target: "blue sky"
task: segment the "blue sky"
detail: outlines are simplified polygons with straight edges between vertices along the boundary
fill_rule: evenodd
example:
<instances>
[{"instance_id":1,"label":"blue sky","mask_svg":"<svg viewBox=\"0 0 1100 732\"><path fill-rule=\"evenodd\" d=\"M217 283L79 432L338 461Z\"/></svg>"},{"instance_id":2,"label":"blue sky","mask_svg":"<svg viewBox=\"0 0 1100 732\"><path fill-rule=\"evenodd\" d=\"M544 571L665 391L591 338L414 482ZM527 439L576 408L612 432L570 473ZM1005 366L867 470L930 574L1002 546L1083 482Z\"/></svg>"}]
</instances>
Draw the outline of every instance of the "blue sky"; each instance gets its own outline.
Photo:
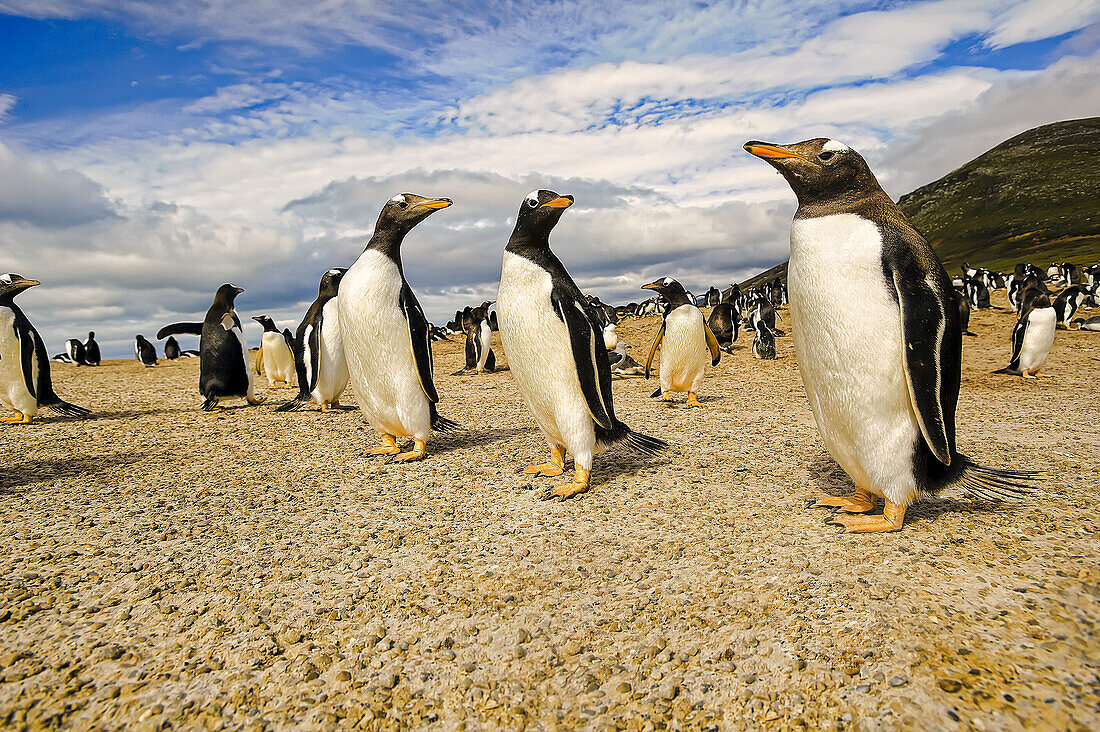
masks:
<instances>
[{"instance_id":1,"label":"blue sky","mask_svg":"<svg viewBox=\"0 0 1100 732\"><path fill-rule=\"evenodd\" d=\"M406 273L432 318L440 322L465 302L492 297L511 218L527 190L547 186L579 197L555 234L554 247L584 287L614 302L638 298L637 283L672 274L694 288L725 284L785 258L792 197L782 180L739 150L747 138L789 141L829 135L861 149L889 192L898 196L945 173L1011 135L1050 121L1093 115L1100 109L1100 0L936 0L928 2L425 2L413 4L336 0L317 7L286 0L184 0L172 4L140 0L0 0L0 271L16 271L46 282L20 299L55 351L65 338L95 329L112 355L129 355L133 333L149 334L166 321L201 315L219 283L232 280L247 290L238 303L243 314L268 313L285 325L298 320L326 268L349 264L361 251L382 202L399 191L451 196L457 203L419 227L406 242Z\"/></svg>"}]
</instances>

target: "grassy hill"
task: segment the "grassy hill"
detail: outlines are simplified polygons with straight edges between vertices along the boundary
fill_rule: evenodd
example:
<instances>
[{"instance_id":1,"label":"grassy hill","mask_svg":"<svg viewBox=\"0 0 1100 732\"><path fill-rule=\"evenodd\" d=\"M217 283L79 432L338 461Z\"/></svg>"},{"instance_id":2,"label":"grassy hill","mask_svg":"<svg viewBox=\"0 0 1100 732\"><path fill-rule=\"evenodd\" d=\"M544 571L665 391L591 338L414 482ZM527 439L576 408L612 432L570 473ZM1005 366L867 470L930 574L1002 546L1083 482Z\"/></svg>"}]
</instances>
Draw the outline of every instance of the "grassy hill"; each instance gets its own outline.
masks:
<instances>
[{"instance_id":1,"label":"grassy hill","mask_svg":"<svg viewBox=\"0 0 1100 732\"><path fill-rule=\"evenodd\" d=\"M1017 262L1030 261L1044 268L1052 261L1070 261L1079 265L1100 262L1100 173L1096 170L1100 148L1100 117L1060 122L1035 128L1009 139L934 182L901 197L897 202L916 227L926 236L952 275L965 262L998 270L1010 270ZM785 262L746 281L745 287L780 273L785 276Z\"/></svg>"}]
</instances>

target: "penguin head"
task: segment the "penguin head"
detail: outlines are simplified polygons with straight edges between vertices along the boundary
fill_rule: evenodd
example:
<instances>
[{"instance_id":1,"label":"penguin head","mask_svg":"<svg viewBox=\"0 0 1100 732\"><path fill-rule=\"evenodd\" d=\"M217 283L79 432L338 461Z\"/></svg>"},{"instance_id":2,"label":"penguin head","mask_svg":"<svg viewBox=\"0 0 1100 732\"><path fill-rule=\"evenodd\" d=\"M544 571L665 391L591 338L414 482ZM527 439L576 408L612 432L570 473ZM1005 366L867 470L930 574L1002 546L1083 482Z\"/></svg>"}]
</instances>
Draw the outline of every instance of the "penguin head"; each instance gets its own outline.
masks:
<instances>
[{"instance_id":1,"label":"penguin head","mask_svg":"<svg viewBox=\"0 0 1100 732\"><path fill-rule=\"evenodd\" d=\"M5 301L11 301L12 298L27 289L42 284L39 282L25 278L21 275L14 273L0 274L0 300Z\"/></svg>"},{"instance_id":2,"label":"penguin head","mask_svg":"<svg viewBox=\"0 0 1100 732\"><path fill-rule=\"evenodd\" d=\"M512 239L519 237L527 241L540 241L548 237L549 233L556 224L565 210L573 204L575 199L572 195L560 195L552 190L540 189L527 194L520 206Z\"/></svg>"},{"instance_id":3,"label":"penguin head","mask_svg":"<svg viewBox=\"0 0 1100 732\"><path fill-rule=\"evenodd\" d=\"M263 327L265 332L279 332L271 318L265 315L261 315L259 316L253 316L252 319L257 322Z\"/></svg>"},{"instance_id":4,"label":"penguin head","mask_svg":"<svg viewBox=\"0 0 1100 732\"><path fill-rule=\"evenodd\" d=\"M89 331L88 336L89 339L94 339L95 335L94 331Z\"/></svg>"},{"instance_id":5,"label":"penguin head","mask_svg":"<svg viewBox=\"0 0 1100 732\"><path fill-rule=\"evenodd\" d=\"M831 199L852 197L859 194L881 190L876 178L861 155L843 143L825 138L817 138L783 146L757 141L746 142L743 147L749 153L764 160L778 170L794 191L800 203L814 203Z\"/></svg>"},{"instance_id":6,"label":"penguin head","mask_svg":"<svg viewBox=\"0 0 1100 732\"><path fill-rule=\"evenodd\" d=\"M243 288L231 283L226 283L219 287L215 295L214 302L228 307L232 307L236 296L244 291Z\"/></svg>"},{"instance_id":7,"label":"penguin head","mask_svg":"<svg viewBox=\"0 0 1100 732\"><path fill-rule=\"evenodd\" d=\"M448 198L430 198L410 193L401 193L388 200L381 210L376 226L376 232L383 231L404 234L437 210L451 206L454 202Z\"/></svg>"},{"instance_id":8,"label":"penguin head","mask_svg":"<svg viewBox=\"0 0 1100 732\"><path fill-rule=\"evenodd\" d=\"M654 290L666 300L670 306L678 306L688 302L687 292L677 280L669 277L663 277L645 285L640 289L647 289Z\"/></svg>"},{"instance_id":9,"label":"penguin head","mask_svg":"<svg viewBox=\"0 0 1100 732\"><path fill-rule=\"evenodd\" d=\"M339 286L343 276L347 272L347 268L331 268L323 274L319 284L318 297L329 296L335 296L338 294Z\"/></svg>"}]
</instances>

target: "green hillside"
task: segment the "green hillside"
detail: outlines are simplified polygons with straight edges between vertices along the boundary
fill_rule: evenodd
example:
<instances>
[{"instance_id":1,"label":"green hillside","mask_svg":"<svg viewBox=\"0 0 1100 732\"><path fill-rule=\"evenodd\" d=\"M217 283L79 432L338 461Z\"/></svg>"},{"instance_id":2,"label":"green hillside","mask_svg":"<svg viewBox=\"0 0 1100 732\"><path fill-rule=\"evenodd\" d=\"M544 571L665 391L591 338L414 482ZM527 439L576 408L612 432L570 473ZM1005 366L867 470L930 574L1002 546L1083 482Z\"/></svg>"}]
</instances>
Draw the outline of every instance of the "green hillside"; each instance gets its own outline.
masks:
<instances>
[{"instance_id":1,"label":"green hillside","mask_svg":"<svg viewBox=\"0 0 1100 732\"><path fill-rule=\"evenodd\" d=\"M1100 262L1100 117L1060 122L1035 128L1009 139L934 182L901 197L897 204L928 239L951 274L964 262L997 270L1010 270L1017 262L1030 261L1044 268L1054 261L1070 261L1079 265ZM745 282L746 287L786 271L785 262Z\"/></svg>"}]
</instances>

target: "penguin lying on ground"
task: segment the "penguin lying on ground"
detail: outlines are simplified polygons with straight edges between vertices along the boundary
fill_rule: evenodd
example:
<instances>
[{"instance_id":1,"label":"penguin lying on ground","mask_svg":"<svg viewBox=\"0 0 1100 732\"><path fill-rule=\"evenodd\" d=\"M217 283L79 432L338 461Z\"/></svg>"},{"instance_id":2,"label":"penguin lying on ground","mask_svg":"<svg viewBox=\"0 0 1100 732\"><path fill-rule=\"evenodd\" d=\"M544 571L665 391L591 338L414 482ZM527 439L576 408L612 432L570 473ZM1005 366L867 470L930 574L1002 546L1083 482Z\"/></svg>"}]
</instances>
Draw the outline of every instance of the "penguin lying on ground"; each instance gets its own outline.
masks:
<instances>
[{"instance_id":1,"label":"penguin lying on ground","mask_svg":"<svg viewBox=\"0 0 1100 732\"><path fill-rule=\"evenodd\" d=\"M623 378L629 376L640 376L644 375L644 367L626 353L626 349L630 347L624 342L619 340L614 349L607 352L609 365L611 369L612 378Z\"/></svg>"},{"instance_id":2,"label":"penguin lying on ground","mask_svg":"<svg viewBox=\"0 0 1100 732\"><path fill-rule=\"evenodd\" d=\"M1034 378L1042 376L1041 367L1045 364L1054 341L1057 322L1057 317L1048 297L1037 289L1028 289L1022 296L1021 311L1018 321L1012 332L1012 356L1008 366L995 372L1000 373L1018 374L1025 378Z\"/></svg>"},{"instance_id":3,"label":"penguin lying on ground","mask_svg":"<svg viewBox=\"0 0 1100 732\"><path fill-rule=\"evenodd\" d=\"M659 397L664 401L672 401L672 392L688 392L687 407L703 407L697 398L697 393L703 382L708 356L712 366L716 366L721 359L718 342L706 323L700 310L689 299L682 285L674 279L666 277L644 285L641 289L650 289L659 293L667 301L668 306L646 362L645 376L648 380L654 355L660 346L662 353L659 370L661 387L650 396Z\"/></svg>"},{"instance_id":4,"label":"penguin lying on ground","mask_svg":"<svg viewBox=\"0 0 1100 732\"><path fill-rule=\"evenodd\" d=\"M735 306L729 303L720 303L715 306L708 319L707 325L715 337L721 349L728 353L732 352L733 344L739 336L740 318Z\"/></svg>"},{"instance_id":5,"label":"penguin lying on ground","mask_svg":"<svg viewBox=\"0 0 1100 732\"><path fill-rule=\"evenodd\" d=\"M751 350L754 358L765 360L775 360L777 356L775 340L773 333L763 321L757 321L755 329L755 335Z\"/></svg>"},{"instance_id":6,"label":"penguin lying on ground","mask_svg":"<svg viewBox=\"0 0 1100 732\"><path fill-rule=\"evenodd\" d=\"M434 382L432 353L427 321L416 297L404 276L401 257L401 245L408 232L431 214L453 204L449 198L432 199L412 194L399 194L387 201L379 215L374 232L365 250L343 276L338 299L339 322L350 374L362 415L382 437L382 446L368 451L374 455L395 455L399 461L419 460L425 456L430 432L458 429L458 424L439 415L436 408L439 398ZM401 453L396 438L413 437L414 445L410 451Z\"/></svg>"},{"instance_id":7,"label":"penguin lying on ground","mask_svg":"<svg viewBox=\"0 0 1100 732\"><path fill-rule=\"evenodd\" d=\"M317 297L308 309L296 332L294 340L294 354L300 393L292 400L278 407L275 411L289 411L298 409L304 403L312 399L320 406L322 412L355 409L340 404L339 400L350 379L339 320L338 301L339 287L347 268L334 268L327 271L320 280Z\"/></svg>"},{"instance_id":8,"label":"penguin lying on ground","mask_svg":"<svg viewBox=\"0 0 1100 732\"><path fill-rule=\"evenodd\" d=\"M157 365L157 359L155 347L143 335L139 334L135 336L135 358L146 367L153 367Z\"/></svg>"},{"instance_id":9,"label":"penguin lying on ground","mask_svg":"<svg viewBox=\"0 0 1100 732\"><path fill-rule=\"evenodd\" d=\"M1081 319L1079 318L1072 321L1072 325L1076 325L1078 330L1100 331L1100 315L1096 316L1093 316L1087 319Z\"/></svg>"},{"instance_id":10,"label":"penguin lying on ground","mask_svg":"<svg viewBox=\"0 0 1100 732\"><path fill-rule=\"evenodd\" d=\"M74 338L66 340L66 353L69 357L72 363L79 365L87 365L86 356L86 349L83 343L79 339Z\"/></svg>"},{"instance_id":11,"label":"penguin lying on ground","mask_svg":"<svg viewBox=\"0 0 1100 732\"><path fill-rule=\"evenodd\" d=\"M548 190L536 190L524 198L503 256L497 311L502 342L515 381L550 448L552 458L545 464L528 466L524 472L545 476L556 476L564 472L567 451L574 455L575 471L573 482L553 487L549 496L569 497L588 490L593 456L600 449L624 441L638 451L652 455L668 446L664 441L635 432L616 418L613 405L610 368L602 344L602 330L597 315L548 244L550 232L574 199Z\"/></svg>"},{"instance_id":12,"label":"penguin lying on ground","mask_svg":"<svg viewBox=\"0 0 1100 732\"><path fill-rule=\"evenodd\" d=\"M774 166L794 190L799 203L792 226L788 282L795 353L809 402L828 451L855 482L856 495L844 498L827 496L811 501L811 506L830 507L855 515L837 514L829 522L853 532L895 531L902 527L907 507L918 498L957 483L981 498L999 499L1024 495L1035 475L981 467L955 450L955 414L961 379L961 330L952 282L931 247L880 186L861 155L836 140L818 138L786 146L757 142L746 143L745 150ZM886 499L882 515L862 515L873 509L875 494Z\"/></svg>"},{"instance_id":13,"label":"penguin lying on ground","mask_svg":"<svg viewBox=\"0 0 1100 732\"><path fill-rule=\"evenodd\" d=\"M39 283L14 273L0 274L0 403L15 413L13 417L0 419L4 423L30 423L41 408L49 408L63 416L81 417L89 415L89 410L61 400L53 389L47 352L41 337L22 311L13 301L15 296Z\"/></svg>"},{"instance_id":14,"label":"penguin lying on ground","mask_svg":"<svg viewBox=\"0 0 1100 732\"><path fill-rule=\"evenodd\" d=\"M200 335L200 361L199 390L204 399L202 410L209 411L216 409L223 398L244 397L250 405L257 405L263 402L265 397L255 396L248 344L237 313L234 308L235 297L244 290L236 285L227 283L220 286L202 323L177 323L166 326L158 332L157 338L162 339L170 335L183 334Z\"/></svg>"},{"instance_id":15,"label":"penguin lying on ground","mask_svg":"<svg viewBox=\"0 0 1100 732\"><path fill-rule=\"evenodd\" d=\"M269 388L292 388L291 380L294 375L295 366L293 352L285 334L279 331L272 320L266 314L251 318L262 326L264 331L261 337L261 344L256 357L256 370L257 374L261 372L261 366L268 379Z\"/></svg>"},{"instance_id":16,"label":"penguin lying on ground","mask_svg":"<svg viewBox=\"0 0 1100 732\"><path fill-rule=\"evenodd\" d=\"M87 339L84 344L85 350L85 360L88 366L99 366L101 363L101 352L98 344L95 338L95 333L90 331Z\"/></svg>"}]
</instances>

